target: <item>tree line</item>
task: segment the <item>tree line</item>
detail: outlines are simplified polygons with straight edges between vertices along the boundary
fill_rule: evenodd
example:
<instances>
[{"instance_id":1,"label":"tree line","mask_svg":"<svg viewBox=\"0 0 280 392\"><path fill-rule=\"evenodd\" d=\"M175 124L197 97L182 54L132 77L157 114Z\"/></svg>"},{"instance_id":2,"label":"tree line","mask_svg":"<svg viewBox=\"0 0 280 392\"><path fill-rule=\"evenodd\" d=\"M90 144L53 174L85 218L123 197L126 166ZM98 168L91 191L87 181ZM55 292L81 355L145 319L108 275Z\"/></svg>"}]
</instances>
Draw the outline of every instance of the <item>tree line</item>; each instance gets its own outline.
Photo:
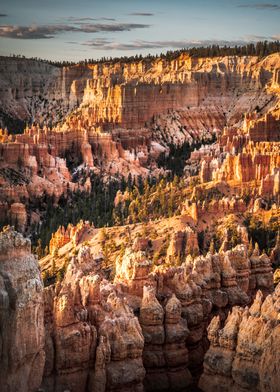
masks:
<instances>
[{"instance_id":1,"label":"tree line","mask_svg":"<svg viewBox=\"0 0 280 392\"><path fill-rule=\"evenodd\" d=\"M21 58L43 62L58 67L73 66L78 64L81 65L91 65L107 63L113 64L121 62L122 63L129 63L141 61L145 61L149 62L160 58L168 61L176 59L181 54L185 53L194 58L199 57L237 56L257 56L261 58L274 53L280 52L280 40L270 41L265 40L254 43L250 43L242 45L226 45L222 46L213 44L208 46L199 46L187 48L183 48L178 50L170 50L158 55L149 54L145 56L138 54L131 56L111 57L106 57L104 56L99 59L95 59L91 58L82 60L78 62L72 61L54 61L46 59L43 59L36 57L27 58L23 55L16 55L14 54L8 57L17 58Z\"/></svg>"}]
</instances>

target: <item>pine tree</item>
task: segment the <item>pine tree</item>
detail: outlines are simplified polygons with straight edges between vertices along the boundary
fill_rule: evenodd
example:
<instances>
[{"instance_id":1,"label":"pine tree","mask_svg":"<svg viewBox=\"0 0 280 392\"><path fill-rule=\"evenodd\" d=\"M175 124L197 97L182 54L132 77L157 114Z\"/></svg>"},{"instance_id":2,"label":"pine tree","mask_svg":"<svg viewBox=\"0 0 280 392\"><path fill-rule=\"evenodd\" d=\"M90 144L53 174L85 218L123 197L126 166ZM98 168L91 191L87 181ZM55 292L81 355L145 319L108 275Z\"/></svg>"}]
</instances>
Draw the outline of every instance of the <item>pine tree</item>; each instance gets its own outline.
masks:
<instances>
[{"instance_id":1,"label":"pine tree","mask_svg":"<svg viewBox=\"0 0 280 392\"><path fill-rule=\"evenodd\" d=\"M104 246L107 239L107 235L105 227L102 227L100 231L100 239L102 246Z\"/></svg>"},{"instance_id":2,"label":"pine tree","mask_svg":"<svg viewBox=\"0 0 280 392\"><path fill-rule=\"evenodd\" d=\"M56 270L56 263L54 257L52 260L52 266L51 270L52 276L55 276Z\"/></svg>"},{"instance_id":3,"label":"pine tree","mask_svg":"<svg viewBox=\"0 0 280 392\"><path fill-rule=\"evenodd\" d=\"M249 257L252 255L253 251L253 246L252 237L249 244L248 253Z\"/></svg>"},{"instance_id":4,"label":"pine tree","mask_svg":"<svg viewBox=\"0 0 280 392\"><path fill-rule=\"evenodd\" d=\"M216 254L215 253L215 246L213 238L210 243L209 249L209 253L212 255Z\"/></svg>"},{"instance_id":5,"label":"pine tree","mask_svg":"<svg viewBox=\"0 0 280 392\"><path fill-rule=\"evenodd\" d=\"M255 242L254 253L257 255L259 255L260 251L259 247L258 242Z\"/></svg>"},{"instance_id":6,"label":"pine tree","mask_svg":"<svg viewBox=\"0 0 280 392\"><path fill-rule=\"evenodd\" d=\"M37 248L36 246L35 250L36 255L37 253L38 259L40 259L44 256L44 252L42 246L42 241L40 238L37 242Z\"/></svg>"}]
</instances>

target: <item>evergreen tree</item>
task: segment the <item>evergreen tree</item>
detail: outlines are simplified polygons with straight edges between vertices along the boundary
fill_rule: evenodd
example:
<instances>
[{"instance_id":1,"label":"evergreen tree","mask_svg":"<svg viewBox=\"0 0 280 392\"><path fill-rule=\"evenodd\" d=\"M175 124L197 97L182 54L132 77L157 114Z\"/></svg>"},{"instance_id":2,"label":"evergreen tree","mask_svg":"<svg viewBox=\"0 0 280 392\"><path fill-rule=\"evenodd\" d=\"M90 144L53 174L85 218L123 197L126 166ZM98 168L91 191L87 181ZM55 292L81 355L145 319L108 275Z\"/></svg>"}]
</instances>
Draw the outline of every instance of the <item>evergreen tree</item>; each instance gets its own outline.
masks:
<instances>
[{"instance_id":1,"label":"evergreen tree","mask_svg":"<svg viewBox=\"0 0 280 392\"><path fill-rule=\"evenodd\" d=\"M212 238L210 244L209 249L209 253L212 255L216 254L215 253L215 246L214 241Z\"/></svg>"}]
</instances>

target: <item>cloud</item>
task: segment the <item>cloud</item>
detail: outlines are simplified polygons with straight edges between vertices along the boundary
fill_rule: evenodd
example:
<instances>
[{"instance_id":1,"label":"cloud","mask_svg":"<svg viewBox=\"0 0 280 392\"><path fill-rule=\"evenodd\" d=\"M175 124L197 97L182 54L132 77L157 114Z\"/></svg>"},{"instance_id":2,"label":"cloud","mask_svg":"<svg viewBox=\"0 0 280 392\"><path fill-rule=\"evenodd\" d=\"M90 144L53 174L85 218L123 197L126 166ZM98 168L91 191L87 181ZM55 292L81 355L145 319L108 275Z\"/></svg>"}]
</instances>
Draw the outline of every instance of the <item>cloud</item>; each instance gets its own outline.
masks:
<instances>
[{"instance_id":1,"label":"cloud","mask_svg":"<svg viewBox=\"0 0 280 392\"><path fill-rule=\"evenodd\" d=\"M248 8L260 10L280 10L280 5L276 4L268 3L257 3L253 4L241 4L236 7L243 8Z\"/></svg>"},{"instance_id":2,"label":"cloud","mask_svg":"<svg viewBox=\"0 0 280 392\"><path fill-rule=\"evenodd\" d=\"M130 13L127 15L136 16L154 16L154 13L144 12L132 12L134 13Z\"/></svg>"},{"instance_id":3,"label":"cloud","mask_svg":"<svg viewBox=\"0 0 280 392\"><path fill-rule=\"evenodd\" d=\"M63 25L41 26L32 25L30 26L20 26L4 25L0 25L0 37L23 39L46 39L53 38L56 34L69 31L79 31L79 29L72 26Z\"/></svg>"},{"instance_id":4,"label":"cloud","mask_svg":"<svg viewBox=\"0 0 280 392\"><path fill-rule=\"evenodd\" d=\"M9 15L2 13L0 13L0 17L7 17Z\"/></svg>"},{"instance_id":5,"label":"cloud","mask_svg":"<svg viewBox=\"0 0 280 392\"><path fill-rule=\"evenodd\" d=\"M105 38L99 38L85 42L82 44L92 48L106 50L118 50L123 51L151 49L179 49L195 47L202 47L213 45L213 44L221 46L229 46L242 45L255 42L266 39L267 40L273 40L277 39L277 36L268 37L252 36L248 36L238 40L229 41L225 40L177 40L155 41L151 41L137 40L126 43L119 42L110 40Z\"/></svg>"},{"instance_id":6,"label":"cloud","mask_svg":"<svg viewBox=\"0 0 280 392\"><path fill-rule=\"evenodd\" d=\"M97 18L87 17L75 17L69 16L71 17L66 18L67 21L75 23L81 23L87 21L116 21L116 19L114 18L101 17Z\"/></svg>"},{"instance_id":7,"label":"cloud","mask_svg":"<svg viewBox=\"0 0 280 392\"><path fill-rule=\"evenodd\" d=\"M127 43L123 43L115 41L111 41L107 39L103 38L98 38L84 43L86 45L95 48L99 48L103 50L132 50L149 49L166 48L171 47L176 48L180 48L185 47L186 41L149 41L137 40Z\"/></svg>"},{"instance_id":8,"label":"cloud","mask_svg":"<svg viewBox=\"0 0 280 392\"><path fill-rule=\"evenodd\" d=\"M132 31L131 30L146 28L150 27L151 26L146 24L128 23L123 23L103 24L96 24L82 23L84 24L80 24L80 31L88 33L107 32Z\"/></svg>"},{"instance_id":9,"label":"cloud","mask_svg":"<svg viewBox=\"0 0 280 392\"><path fill-rule=\"evenodd\" d=\"M41 26L34 25L26 26L0 25L0 37L12 38L17 39L48 39L53 38L57 35L61 33L70 32L74 33L77 32L89 33L110 32L114 32L129 31L137 29L147 28L151 26L146 24L126 23L99 24L85 23L80 23L79 25L75 26L68 24L61 24Z\"/></svg>"},{"instance_id":10,"label":"cloud","mask_svg":"<svg viewBox=\"0 0 280 392\"><path fill-rule=\"evenodd\" d=\"M277 35L269 36L251 35L248 35L244 36L245 43L251 42L266 41L276 41L280 39L280 34Z\"/></svg>"}]
</instances>

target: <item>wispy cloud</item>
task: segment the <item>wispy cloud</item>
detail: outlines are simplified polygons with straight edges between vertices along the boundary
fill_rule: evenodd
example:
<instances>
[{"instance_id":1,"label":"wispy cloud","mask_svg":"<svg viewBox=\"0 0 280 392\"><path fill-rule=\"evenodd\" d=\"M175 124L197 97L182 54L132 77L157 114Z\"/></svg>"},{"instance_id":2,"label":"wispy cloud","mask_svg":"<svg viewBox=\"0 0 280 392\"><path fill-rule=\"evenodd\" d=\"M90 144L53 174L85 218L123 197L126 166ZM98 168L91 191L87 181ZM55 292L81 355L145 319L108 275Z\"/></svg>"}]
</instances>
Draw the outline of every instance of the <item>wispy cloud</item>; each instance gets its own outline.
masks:
<instances>
[{"instance_id":1,"label":"wispy cloud","mask_svg":"<svg viewBox=\"0 0 280 392\"><path fill-rule=\"evenodd\" d=\"M280 6L279 4L267 3L257 3L253 4L241 4L236 7L243 8L248 8L260 10L280 10Z\"/></svg>"},{"instance_id":2,"label":"wispy cloud","mask_svg":"<svg viewBox=\"0 0 280 392\"><path fill-rule=\"evenodd\" d=\"M223 45L227 45L232 44L232 42L226 41L197 40L177 40L155 41L150 41L138 40L132 41L128 43L123 43L115 41L111 41L105 38L96 38L98 39L90 40L83 44L95 48L99 48L103 50L128 50L151 49L158 49L171 48L175 49L191 47L198 46L205 46L215 44ZM234 41L234 43L240 44L241 41Z\"/></svg>"},{"instance_id":3,"label":"wispy cloud","mask_svg":"<svg viewBox=\"0 0 280 392\"><path fill-rule=\"evenodd\" d=\"M110 40L105 38L97 38L93 40L88 41L82 44L96 49L109 50L117 50L124 51L150 49L178 49L195 47L215 45L224 46L229 46L242 45L253 42L256 42L260 40L277 40L278 36L265 37L259 36L252 36L247 36L238 40L229 41L225 40L175 40L153 41L136 40L127 43L123 43L115 41Z\"/></svg>"},{"instance_id":4,"label":"wispy cloud","mask_svg":"<svg viewBox=\"0 0 280 392\"><path fill-rule=\"evenodd\" d=\"M276 35L269 36L253 35L245 35L244 38L244 43L255 43L259 41L276 41L280 40L280 34L276 34Z\"/></svg>"},{"instance_id":5,"label":"wispy cloud","mask_svg":"<svg viewBox=\"0 0 280 392\"><path fill-rule=\"evenodd\" d=\"M127 15L136 16L154 16L154 13L146 12L132 12L134 13L130 13Z\"/></svg>"},{"instance_id":6,"label":"wispy cloud","mask_svg":"<svg viewBox=\"0 0 280 392\"><path fill-rule=\"evenodd\" d=\"M137 29L141 29L150 27L151 26L146 24L126 23L99 24L85 23L80 23L79 25L63 24L40 26L35 25L27 26L0 25L0 37L12 38L17 39L48 39L53 38L57 35L61 33L70 32L74 33L77 32L89 33L110 32L116 32L129 31Z\"/></svg>"},{"instance_id":7,"label":"wispy cloud","mask_svg":"<svg viewBox=\"0 0 280 392\"><path fill-rule=\"evenodd\" d=\"M101 17L97 18L87 17L75 17L71 16L65 19L66 20L69 22L78 23L89 21L87 22L94 21L116 21L116 19L115 18Z\"/></svg>"}]
</instances>

